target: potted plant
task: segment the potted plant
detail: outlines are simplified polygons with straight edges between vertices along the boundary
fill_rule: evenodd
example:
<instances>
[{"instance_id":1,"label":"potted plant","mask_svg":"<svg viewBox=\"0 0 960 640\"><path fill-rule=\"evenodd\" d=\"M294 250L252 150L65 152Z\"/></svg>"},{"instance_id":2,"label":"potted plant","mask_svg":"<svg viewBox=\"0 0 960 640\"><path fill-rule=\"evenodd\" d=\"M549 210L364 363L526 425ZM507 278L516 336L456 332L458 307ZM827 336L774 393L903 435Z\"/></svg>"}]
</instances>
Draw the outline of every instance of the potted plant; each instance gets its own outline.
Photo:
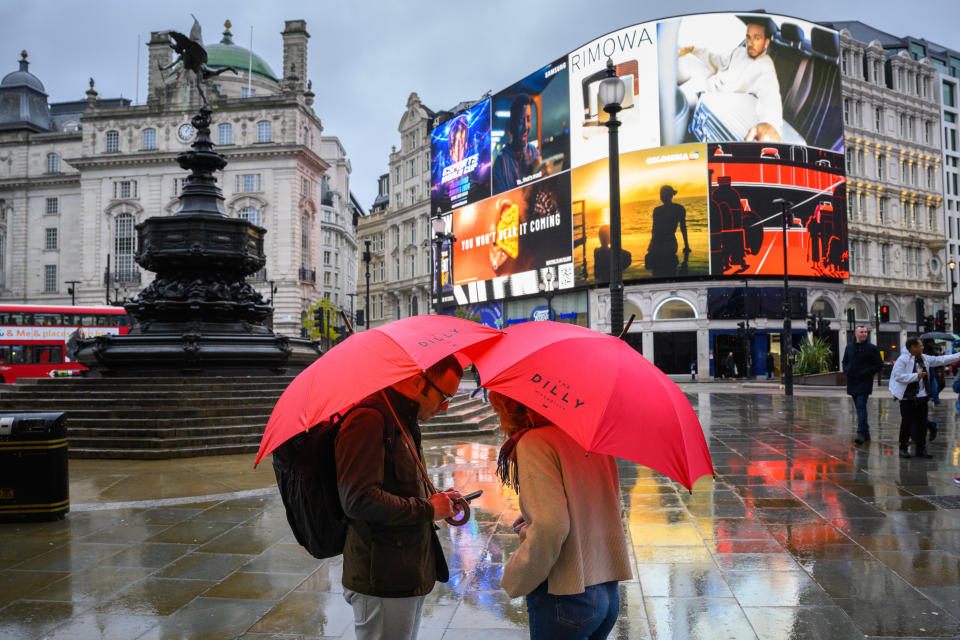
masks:
<instances>
[{"instance_id":1,"label":"potted plant","mask_svg":"<svg viewBox=\"0 0 960 640\"><path fill-rule=\"evenodd\" d=\"M828 366L832 353L832 349L825 339L818 337L814 337L804 341L800 347L796 358L795 371L798 376L802 376L802 383L807 384L818 384L837 385L842 383L839 373L828 371Z\"/></svg>"}]
</instances>

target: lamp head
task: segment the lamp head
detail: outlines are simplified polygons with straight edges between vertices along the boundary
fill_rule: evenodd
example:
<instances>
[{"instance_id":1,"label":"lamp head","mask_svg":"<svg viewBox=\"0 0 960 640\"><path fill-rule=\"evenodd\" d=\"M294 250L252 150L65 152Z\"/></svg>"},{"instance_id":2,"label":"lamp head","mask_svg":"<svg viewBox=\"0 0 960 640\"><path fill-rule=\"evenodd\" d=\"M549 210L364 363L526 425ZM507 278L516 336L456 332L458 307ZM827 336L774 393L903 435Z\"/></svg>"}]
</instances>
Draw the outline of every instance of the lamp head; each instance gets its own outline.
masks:
<instances>
[{"instance_id":1,"label":"lamp head","mask_svg":"<svg viewBox=\"0 0 960 640\"><path fill-rule=\"evenodd\" d=\"M948 263L948 267L952 272L956 267L956 263L953 258L954 257L951 257Z\"/></svg>"},{"instance_id":2,"label":"lamp head","mask_svg":"<svg viewBox=\"0 0 960 640\"><path fill-rule=\"evenodd\" d=\"M608 58L606 68L607 77L600 82L598 90L598 97L605 111L614 113L620 110L626 94L626 90L622 80L616 76L616 69L613 63L612 59Z\"/></svg>"}]
</instances>

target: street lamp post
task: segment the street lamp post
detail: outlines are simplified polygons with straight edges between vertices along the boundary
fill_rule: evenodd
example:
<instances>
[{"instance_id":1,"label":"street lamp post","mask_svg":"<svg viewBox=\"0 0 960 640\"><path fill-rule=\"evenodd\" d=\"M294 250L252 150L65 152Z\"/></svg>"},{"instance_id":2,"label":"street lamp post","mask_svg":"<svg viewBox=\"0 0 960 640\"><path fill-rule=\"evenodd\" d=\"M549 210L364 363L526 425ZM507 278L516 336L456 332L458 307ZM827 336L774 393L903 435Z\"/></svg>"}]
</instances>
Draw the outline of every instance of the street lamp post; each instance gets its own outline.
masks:
<instances>
[{"instance_id":1,"label":"street lamp post","mask_svg":"<svg viewBox=\"0 0 960 640\"><path fill-rule=\"evenodd\" d=\"M371 239L364 239L365 249L363 253L362 258L365 264L366 291L365 314L365 328L370 329L370 263L372 258L371 249Z\"/></svg>"},{"instance_id":2,"label":"street lamp post","mask_svg":"<svg viewBox=\"0 0 960 640\"><path fill-rule=\"evenodd\" d=\"M956 265L953 257L951 256L948 266L950 270L951 298L951 306L950 321L951 319L950 331L956 333L957 329L955 311L955 292L956 282L954 276Z\"/></svg>"},{"instance_id":3,"label":"street lamp post","mask_svg":"<svg viewBox=\"0 0 960 640\"><path fill-rule=\"evenodd\" d=\"M609 114L609 118L605 125L608 129L609 145L609 179L610 241L611 245L609 270L610 276L610 315L611 335L618 336L623 330L623 280L621 256L620 183L619 166L618 129L621 124L616 115L622 108L622 102L625 96L625 88L621 79L616 76L616 68L609 57L606 66L607 77L600 82L598 96L605 112Z\"/></svg>"},{"instance_id":4,"label":"street lamp post","mask_svg":"<svg viewBox=\"0 0 960 640\"><path fill-rule=\"evenodd\" d=\"M440 315L442 311L442 286L441 281L442 271L441 258L442 244L445 231L445 224L442 217L438 216L433 218L431 223L434 234L433 242L434 254L434 277L435 303L435 314Z\"/></svg>"},{"instance_id":5,"label":"street lamp post","mask_svg":"<svg viewBox=\"0 0 960 640\"><path fill-rule=\"evenodd\" d=\"M541 282L538 287L540 289L547 301L548 311L548 320L553 320L553 315L552 300L555 294L554 287L554 275L552 269L549 269L544 275L544 282Z\"/></svg>"},{"instance_id":6,"label":"street lamp post","mask_svg":"<svg viewBox=\"0 0 960 640\"><path fill-rule=\"evenodd\" d=\"M787 222L788 208L794 203L782 198L777 198L771 203L780 205L781 209L783 264L783 327L781 337L781 367L783 374L785 396L793 396L792 347L792 328L791 319L792 311L789 296L788 273L788 263Z\"/></svg>"}]
</instances>

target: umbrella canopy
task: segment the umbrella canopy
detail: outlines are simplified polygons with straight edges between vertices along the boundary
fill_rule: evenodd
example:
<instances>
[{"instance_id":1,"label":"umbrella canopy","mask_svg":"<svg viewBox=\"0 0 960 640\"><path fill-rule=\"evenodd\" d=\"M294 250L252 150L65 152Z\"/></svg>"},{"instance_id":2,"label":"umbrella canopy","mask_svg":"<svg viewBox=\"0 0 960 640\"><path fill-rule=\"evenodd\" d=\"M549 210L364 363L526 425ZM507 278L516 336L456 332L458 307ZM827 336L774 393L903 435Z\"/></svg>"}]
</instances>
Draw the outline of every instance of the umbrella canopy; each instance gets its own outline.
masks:
<instances>
[{"instance_id":1,"label":"umbrella canopy","mask_svg":"<svg viewBox=\"0 0 960 640\"><path fill-rule=\"evenodd\" d=\"M448 356L480 342L500 337L503 332L478 323L451 316L423 315L398 320L351 336L330 350L298 375L283 392L269 418L254 465L289 438L348 408L372 393L421 372Z\"/></svg>"},{"instance_id":2,"label":"umbrella canopy","mask_svg":"<svg viewBox=\"0 0 960 640\"><path fill-rule=\"evenodd\" d=\"M477 368L485 387L499 392L530 407L564 430L586 450L625 458L666 474L689 489L700 476L713 474L712 462L699 420L682 391L664 374L622 340L580 326L539 320L509 327L501 340L480 345L465 351Z\"/></svg>"},{"instance_id":3,"label":"umbrella canopy","mask_svg":"<svg viewBox=\"0 0 960 640\"><path fill-rule=\"evenodd\" d=\"M928 332L919 336L921 340L926 340L928 339L946 341L953 341L960 340L960 336L951 333L939 332Z\"/></svg>"}]
</instances>

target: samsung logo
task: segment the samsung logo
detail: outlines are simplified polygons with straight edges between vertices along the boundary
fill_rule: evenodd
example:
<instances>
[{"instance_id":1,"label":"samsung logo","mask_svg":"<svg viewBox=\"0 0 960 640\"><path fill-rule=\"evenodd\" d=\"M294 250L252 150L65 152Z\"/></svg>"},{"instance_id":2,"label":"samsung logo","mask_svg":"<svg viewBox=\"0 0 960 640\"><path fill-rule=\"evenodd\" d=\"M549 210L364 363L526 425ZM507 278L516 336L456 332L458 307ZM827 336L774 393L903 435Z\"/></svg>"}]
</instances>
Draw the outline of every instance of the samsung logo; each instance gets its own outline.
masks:
<instances>
[{"instance_id":1,"label":"samsung logo","mask_svg":"<svg viewBox=\"0 0 960 640\"><path fill-rule=\"evenodd\" d=\"M695 151L688 154L686 153L678 153L647 157L646 164L656 164L670 162L675 162L699 159L700 155L699 151Z\"/></svg>"}]
</instances>

